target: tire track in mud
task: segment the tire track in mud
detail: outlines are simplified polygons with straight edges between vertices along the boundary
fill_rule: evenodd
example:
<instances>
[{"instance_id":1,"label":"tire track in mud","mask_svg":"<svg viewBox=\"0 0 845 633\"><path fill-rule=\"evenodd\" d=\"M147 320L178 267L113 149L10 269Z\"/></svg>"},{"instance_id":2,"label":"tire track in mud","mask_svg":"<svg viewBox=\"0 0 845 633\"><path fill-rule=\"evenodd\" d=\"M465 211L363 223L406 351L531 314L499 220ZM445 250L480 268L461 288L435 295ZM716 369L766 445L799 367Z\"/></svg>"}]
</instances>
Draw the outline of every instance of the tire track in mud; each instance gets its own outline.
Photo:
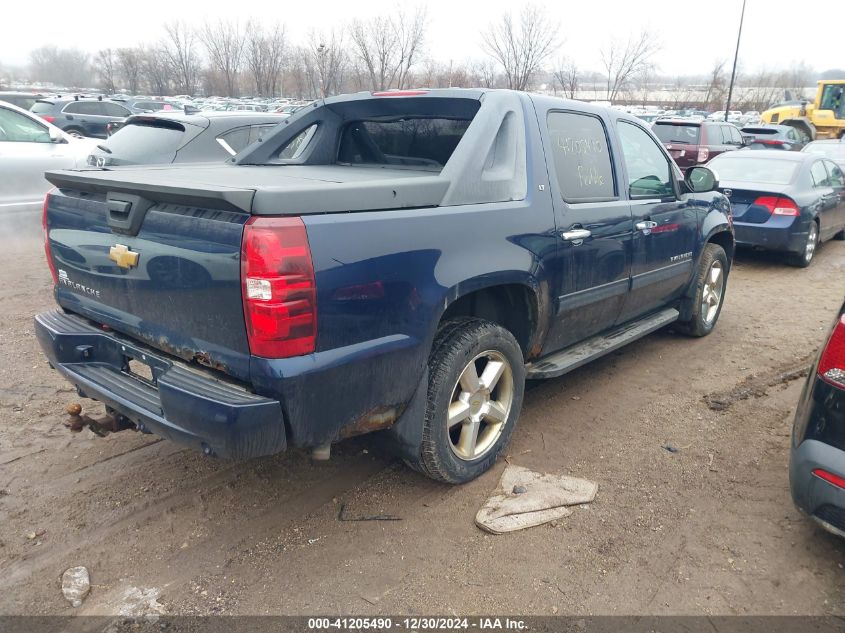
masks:
<instances>
[{"instance_id":1,"label":"tire track in mud","mask_svg":"<svg viewBox=\"0 0 845 633\"><path fill-rule=\"evenodd\" d=\"M11 563L0 577L0 589L13 586L21 580L40 571L69 554L89 546L101 543L134 525L166 512L174 507L192 505L197 502L195 492L201 489L205 492L210 492L227 483L232 476L246 471L255 466L255 463L234 463L221 470L216 471L154 501L144 501L128 506L128 511L115 521L95 527L70 543L62 541L44 547L31 555L25 554Z\"/></svg>"},{"instance_id":2,"label":"tire track in mud","mask_svg":"<svg viewBox=\"0 0 845 633\"><path fill-rule=\"evenodd\" d=\"M115 520L89 529L81 536L71 541L59 541L12 561L0 577L0 589L9 588L34 578L50 566L61 567L60 562L74 554L95 548L129 530L172 511L185 510L207 502L208 497L240 476L262 466L261 459L247 462L234 462L152 501L141 500L137 503L126 506L127 511ZM216 530L210 537L198 541L175 555L169 562L183 561L177 567L193 570L190 575L196 573L198 561L213 553L216 561L227 558L243 542L301 518L331 500L335 496L354 488L387 468L390 462L381 458L358 461L345 459L332 474L313 483L303 481L304 488L286 497L267 500L269 508L261 511L257 516L239 521L223 531ZM294 476L301 464L282 459L270 465L269 478L284 480L285 471ZM186 451L172 444L172 450L161 457L165 458ZM138 455L138 449L113 456ZM102 460L80 470L102 465L108 460ZM65 475L64 480L79 473L73 471ZM121 549L112 551L120 557Z\"/></svg>"}]
</instances>

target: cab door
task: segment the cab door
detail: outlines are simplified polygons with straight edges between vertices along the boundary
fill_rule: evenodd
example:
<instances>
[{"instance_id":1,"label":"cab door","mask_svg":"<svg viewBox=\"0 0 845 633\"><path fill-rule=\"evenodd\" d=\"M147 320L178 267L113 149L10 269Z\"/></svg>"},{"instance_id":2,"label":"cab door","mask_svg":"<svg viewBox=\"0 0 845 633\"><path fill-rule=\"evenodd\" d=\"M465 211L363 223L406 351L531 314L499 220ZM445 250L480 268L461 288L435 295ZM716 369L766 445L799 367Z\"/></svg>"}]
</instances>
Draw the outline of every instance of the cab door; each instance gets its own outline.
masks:
<instances>
[{"instance_id":1,"label":"cab door","mask_svg":"<svg viewBox=\"0 0 845 633\"><path fill-rule=\"evenodd\" d=\"M629 120L619 119L616 124L625 174L623 185L628 197L633 221L631 291L616 323L622 323L669 305L681 296L691 279L699 230L698 225L698 213L691 196L682 194L677 184L680 174L660 143L644 128Z\"/></svg>"},{"instance_id":2,"label":"cab door","mask_svg":"<svg viewBox=\"0 0 845 633\"><path fill-rule=\"evenodd\" d=\"M630 246L632 231L630 206L619 194L614 157L608 142L608 121L598 114L580 111L550 110L545 113L545 125L541 124L549 172L557 228L558 252L554 275L555 318L548 333L546 351L550 352L565 348L612 327L619 314L629 290L631 257Z\"/></svg>"}]
</instances>

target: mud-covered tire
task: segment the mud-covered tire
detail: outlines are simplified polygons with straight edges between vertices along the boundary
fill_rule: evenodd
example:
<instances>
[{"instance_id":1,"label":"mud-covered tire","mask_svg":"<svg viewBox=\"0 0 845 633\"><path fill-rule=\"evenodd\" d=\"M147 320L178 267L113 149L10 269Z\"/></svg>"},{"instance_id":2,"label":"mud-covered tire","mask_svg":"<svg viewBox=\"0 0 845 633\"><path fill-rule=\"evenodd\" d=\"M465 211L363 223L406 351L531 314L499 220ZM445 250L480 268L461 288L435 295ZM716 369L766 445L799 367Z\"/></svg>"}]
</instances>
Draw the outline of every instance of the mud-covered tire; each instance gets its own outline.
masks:
<instances>
[{"instance_id":1,"label":"mud-covered tire","mask_svg":"<svg viewBox=\"0 0 845 633\"><path fill-rule=\"evenodd\" d=\"M454 484L464 483L478 477L492 466L509 441L520 413L523 399L525 379L524 359L519 345L509 331L491 322L472 318L463 318L445 322L437 333L429 359L429 377L426 408L420 453L416 459L406 460L411 467L433 479ZM449 427L450 405L467 404L468 418ZM480 454L474 457L475 443L462 457L464 426L468 426L467 437L471 437L474 428ZM477 393L463 388L470 362L475 369L479 385ZM492 362L490 376L494 375L501 364L502 369L490 390L484 386L485 368ZM485 410L495 413L488 423ZM502 414L504 400L509 403L506 414ZM504 423L495 422L503 417Z\"/></svg>"},{"instance_id":2,"label":"mud-covered tire","mask_svg":"<svg viewBox=\"0 0 845 633\"><path fill-rule=\"evenodd\" d=\"M800 268L807 268L812 262L820 244L820 234L818 222L813 221L808 232L807 242L802 252L796 253L789 253L786 257L786 261L789 265Z\"/></svg>"},{"instance_id":3,"label":"mud-covered tire","mask_svg":"<svg viewBox=\"0 0 845 633\"><path fill-rule=\"evenodd\" d=\"M712 243L707 243L704 248L687 302L682 313L690 315L688 320L676 322L675 329L684 334L694 337L702 337L708 335L714 328L719 318L724 301L727 284L727 278L729 267L727 256L724 249L720 245ZM715 291L713 275L714 269L719 269L721 278L715 304L710 299Z\"/></svg>"}]
</instances>

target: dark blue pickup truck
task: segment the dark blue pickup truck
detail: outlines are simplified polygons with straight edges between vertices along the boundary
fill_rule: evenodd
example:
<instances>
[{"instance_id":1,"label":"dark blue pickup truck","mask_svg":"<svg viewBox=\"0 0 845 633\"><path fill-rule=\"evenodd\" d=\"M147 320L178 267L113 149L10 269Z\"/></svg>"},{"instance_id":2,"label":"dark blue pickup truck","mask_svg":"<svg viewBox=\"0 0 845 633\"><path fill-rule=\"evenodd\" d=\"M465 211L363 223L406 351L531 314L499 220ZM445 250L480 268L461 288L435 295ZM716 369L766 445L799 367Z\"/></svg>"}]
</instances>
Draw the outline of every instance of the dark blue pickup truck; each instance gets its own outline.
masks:
<instances>
[{"instance_id":1,"label":"dark blue pickup truck","mask_svg":"<svg viewBox=\"0 0 845 633\"><path fill-rule=\"evenodd\" d=\"M709 334L719 317L734 249L730 209L711 170L694 166L683 176L654 135L633 116L583 103L510 91L449 89L350 95L322 100L298 112L225 164L92 169L48 173L55 188L44 203L46 247L60 309L36 316L36 334L50 363L86 396L103 402L114 420L222 456L241 458L278 453L290 445L327 453L332 442L373 430L411 466L438 480L460 483L484 473L507 444L521 410L525 379L553 378L666 325L695 337Z\"/></svg>"}]
</instances>

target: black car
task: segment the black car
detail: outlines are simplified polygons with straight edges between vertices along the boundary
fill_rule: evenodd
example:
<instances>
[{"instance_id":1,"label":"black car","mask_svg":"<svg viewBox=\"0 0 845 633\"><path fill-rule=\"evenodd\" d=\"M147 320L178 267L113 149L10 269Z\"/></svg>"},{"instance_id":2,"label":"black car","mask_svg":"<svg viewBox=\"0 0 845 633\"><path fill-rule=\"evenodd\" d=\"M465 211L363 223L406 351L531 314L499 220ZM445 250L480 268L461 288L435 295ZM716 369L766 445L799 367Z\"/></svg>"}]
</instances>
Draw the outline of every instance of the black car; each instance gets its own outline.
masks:
<instances>
[{"instance_id":1,"label":"black car","mask_svg":"<svg viewBox=\"0 0 845 633\"><path fill-rule=\"evenodd\" d=\"M790 455L789 474L791 494L796 506L829 531L845 537L845 304L842 305L825 345L809 375L799 402L794 421Z\"/></svg>"},{"instance_id":2,"label":"black car","mask_svg":"<svg viewBox=\"0 0 845 633\"><path fill-rule=\"evenodd\" d=\"M29 110L68 133L77 136L103 138L107 137L106 127L109 122L123 119L134 114L131 110L123 104L105 99L97 98L83 98L73 97L43 98L36 101Z\"/></svg>"},{"instance_id":3,"label":"black car","mask_svg":"<svg viewBox=\"0 0 845 633\"><path fill-rule=\"evenodd\" d=\"M777 149L791 151L800 151L809 142L808 138L793 127L786 125L763 124L744 127L740 130L747 147L751 149Z\"/></svg>"},{"instance_id":4,"label":"black car","mask_svg":"<svg viewBox=\"0 0 845 633\"><path fill-rule=\"evenodd\" d=\"M733 210L734 225L737 244L788 253L788 263L804 268L809 265L820 242L832 238L845 239L845 174L834 162L822 156L800 152L786 152L779 150L736 151L717 157L707 164L718 174L720 191L730 198Z\"/></svg>"},{"instance_id":5,"label":"black car","mask_svg":"<svg viewBox=\"0 0 845 633\"><path fill-rule=\"evenodd\" d=\"M168 113L164 112L130 116L122 126L89 156L87 161L90 166L104 167L121 165L225 161L256 140L265 132L285 119L284 115L272 113L236 112L204 112L200 114Z\"/></svg>"},{"instance_id":6,"label":"black car","mask_svg":"<svg viewBox=\"0 0 845 633\"><path fill-rule=\"evenodd\" d=\"M0 91L0 101L3 101L24 109L29 110L36 101L43 96L40 94L25 92Z\"/></svg>"},{"instance_id":7,"label":"black car","mask_svg":"<svg viewBox=\"0 0 845 633\"><path fill-rule=\"evenodd\" d=\"M135 97L131 98L116 98L112 100L125 106L137 114L140 113L166 111L181 111L184 109L179 104L165 100L146 97Z\"/></svg>"}]
</instances>

